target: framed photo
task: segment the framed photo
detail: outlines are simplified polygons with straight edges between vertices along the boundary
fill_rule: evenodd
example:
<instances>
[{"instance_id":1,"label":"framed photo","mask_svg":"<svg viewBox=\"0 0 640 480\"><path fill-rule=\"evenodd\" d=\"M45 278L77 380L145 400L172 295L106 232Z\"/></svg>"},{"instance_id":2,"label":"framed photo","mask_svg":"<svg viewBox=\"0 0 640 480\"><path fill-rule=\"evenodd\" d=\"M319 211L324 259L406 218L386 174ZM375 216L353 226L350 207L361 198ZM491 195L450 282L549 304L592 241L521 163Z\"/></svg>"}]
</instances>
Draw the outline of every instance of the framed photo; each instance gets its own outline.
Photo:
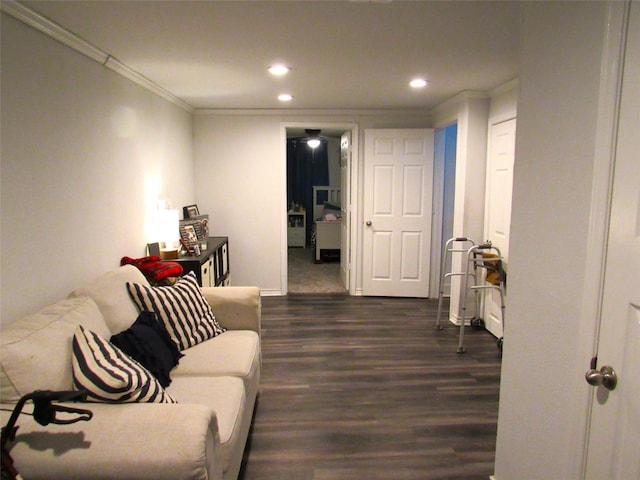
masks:
<instances>
[{"instance_id":1,"label":"framed photo","mask_svg":"<svg viewBox=\"0 0 640 480\"><path fill-rule=\"evenodd\" d=\"M180 220L179 225L181 240L184 246L192 255L194 251L194 247L201 243L205 242L209 235L209 215L198 215L188 219Z\"/></svg>"},{"instance_id":2,"label":"framed photo","mask_svg":"<svg viewBox=\"0 0 640 480\"><path fill-rule=\"evenodd\" d=\"M160 247L158 242L154 242L156 243L148 243L147 245L148 255L153 256L160 256Z\"/></svg>"},{"instance_id":3,"label":"framed photo","mask_svg":"<svg viewBox=\"0 0 640 480\"><path fill-rule=\"evenodd\" d=\"M195 203L194 205L190 205L186 206L183 207L183 215L184 219L194 218L195 217L199 215L199 211L198 207Z\"/></svg>"},{"instance_id":4,"label":"framed photo","mask_svg":"<svg viewBox=\"0 0 640 480\"><path fill-rule=\"evenodd\" d=\"M198 241L197 235L195 229L193 225L187 225L184 227L186 243L190 246L197 243Z\"/></svg>"}]
</instances>

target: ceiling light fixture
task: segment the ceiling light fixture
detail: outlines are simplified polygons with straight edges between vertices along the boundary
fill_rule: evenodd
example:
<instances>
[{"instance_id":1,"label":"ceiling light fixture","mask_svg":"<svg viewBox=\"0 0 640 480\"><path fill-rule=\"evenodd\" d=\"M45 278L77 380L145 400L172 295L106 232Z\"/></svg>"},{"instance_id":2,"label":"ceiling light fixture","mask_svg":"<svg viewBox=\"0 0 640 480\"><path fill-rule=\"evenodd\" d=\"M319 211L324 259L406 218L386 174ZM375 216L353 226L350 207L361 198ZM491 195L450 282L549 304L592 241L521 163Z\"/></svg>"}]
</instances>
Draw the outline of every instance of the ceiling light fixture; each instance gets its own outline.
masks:
<instances>
[{"instance_id":1,"label":"ceiling light fixture","mask_svg":"<svg viewBox=\"0 0 640 480\"><path fill-rule=\"evenodd\" d=\"M278 76L282 76L287 74L291 69L291 68L285 65L281 64L277 64L268 68L268 71L273 75Z\"/></svg>"},{"instance_id":2,"label":"ceiling light fixture","mask_svg":"<svg viewBox=\"0 0 640 480\"><path fill-rule=\"evenodd\" d=\"M281 94L278 96L278 100L285 102L290 101L293 99L293 96L289 94Z\"/></svg>"},{"instance_id":3,"label":"ceiling light fixture","mask_svg":"<svg viewBox=\"0 0 640 480\"><path fill-rule=\"evenodd\" d=\"M313 149L314 149L320 146L321 142L320 138L320 134L321 130L319 129L305 129L305 132L308 136L306 142L309 147Z\"/></svg>"},{"instance_id":4,"label":"ceiling light fixture","mask_svg":"<svg viewBox=\"0 0 640 480\"><path fill-rule=\"evenodd\" d=\"M427 85L427 81L421 78L417 78L410 81L410 86L413 88L422 88L426 86Z\"/></svg>"},{"instance_id":5,"label":"ceiling light fixture","mask_svg":"<svg viewBox=\"0 0 640 480\"><path fill-rule=\"evenodd\" d=\"M310 148L314 149L318 147L321 143L320 139L316 138L312 138L308 140L307 139L307 144Z\"/></svg>"}]
</instances>

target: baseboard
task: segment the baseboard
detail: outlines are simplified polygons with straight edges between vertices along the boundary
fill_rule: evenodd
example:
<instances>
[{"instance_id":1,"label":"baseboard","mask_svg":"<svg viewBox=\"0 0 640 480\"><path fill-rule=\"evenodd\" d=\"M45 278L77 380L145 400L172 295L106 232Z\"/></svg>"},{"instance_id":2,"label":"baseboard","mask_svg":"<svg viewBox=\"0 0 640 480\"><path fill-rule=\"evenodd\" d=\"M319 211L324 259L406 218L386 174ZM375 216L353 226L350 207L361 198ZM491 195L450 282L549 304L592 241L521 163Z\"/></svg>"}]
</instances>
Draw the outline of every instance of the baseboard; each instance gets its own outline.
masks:
<instances>
[{"instance_id":1,"label":"baseboard","mask_svg":"<svg viewBox=\"0 0 640 480\"><path fill-rule=\"evenodd\" d=\"M448 318L450 322L450 323L456 326L460 326L461 324L461 317L452 313L451 312ZM466 317L468 318L465 318L465 326L470 326L471 324L471 318Z\"/></svg>"},{"instance_id":2,"label":"baseboard","mask_svg":"<svg viewBox=\"0 0 640 480\"><path fill-rule=\"evenodd\" d=\"M260 295L263 296L282 296L283 294L281 290L277 289L261 289L260 291Z\"/></svg>"},{"instance_id":3,"label":"baseboard","mask_svg":"<svg viewBox=\"0 0 640 480\"><path fill-rule=\"evenodd\" d=\"M460 326L460 323L461 317L453 313L450 313L448 317L449 322L456 326Z\"/></svg>"}]
</instances>

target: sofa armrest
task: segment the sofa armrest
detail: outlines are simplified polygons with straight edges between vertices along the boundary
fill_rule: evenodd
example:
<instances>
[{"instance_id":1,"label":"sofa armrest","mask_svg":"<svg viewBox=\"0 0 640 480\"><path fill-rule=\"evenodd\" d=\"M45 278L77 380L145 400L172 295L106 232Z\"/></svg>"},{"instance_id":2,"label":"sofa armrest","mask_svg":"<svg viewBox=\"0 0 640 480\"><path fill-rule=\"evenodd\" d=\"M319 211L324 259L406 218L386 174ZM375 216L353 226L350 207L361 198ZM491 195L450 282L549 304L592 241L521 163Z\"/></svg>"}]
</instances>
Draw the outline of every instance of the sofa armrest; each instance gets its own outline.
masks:
<instances>
[{"instance_id":1,"label":"sofa armrest","mask_svg":"<svg viewBox=\"0 0 640 480\"><path fill-rule=\"evenodd\" d=\"M25 479L71 479L84 480L88 478L110 480L133 479L173 480L178 479L201 480L222 480L222 465L216 415L212 409L200 405L186 404L144 404L140 403L120 404L76 403L70 406L91 410L94 415L90 421L64 425L53 424L42 426L36 423L31 416L21 415L17 421L18 429L15 441L9 443L10 453L19 472ZM11 412L0 411L3 426L8 420ZM13 409L14 404L2 404L2 409ZM69 418L69 414L58 414L60 418Z\"/></svg>"},{"instance_id":2,"label":"sofa armrest","mask_svg":"<svg viewBox=\"0 0 640 480\"><path fill-rule=\"evenodd\" d=\"M229 287L206 287L202 288L202 293L212 309L214 314L219 321L221 325L230 330L251 330L260 334L261 320L261 304L260 291L258 287L227 286Z\"/></svg>"}]
</instances>

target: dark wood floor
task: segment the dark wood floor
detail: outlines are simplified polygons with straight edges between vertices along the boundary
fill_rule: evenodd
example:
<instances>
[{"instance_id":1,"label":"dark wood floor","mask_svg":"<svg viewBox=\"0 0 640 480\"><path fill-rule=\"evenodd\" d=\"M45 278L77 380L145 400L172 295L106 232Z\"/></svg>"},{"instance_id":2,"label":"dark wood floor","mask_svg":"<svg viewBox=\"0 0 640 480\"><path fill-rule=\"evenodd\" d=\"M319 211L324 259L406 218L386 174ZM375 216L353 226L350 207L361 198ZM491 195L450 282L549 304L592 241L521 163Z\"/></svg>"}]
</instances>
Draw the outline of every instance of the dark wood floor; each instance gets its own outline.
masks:
<instances>
[{"instance_id":1,"label":"dark wood floor","mask_svg":"<svg viewBox=\"0 0 640 480\"><path fill-rule=\"evenodd\" d=\"M240 478L244 480L431 480L487 480L493 472L500 370L500 355L494 338L484 330L466 329L467 354L456 354L458 329L450 326L439 332L433 329L437 300L401 299L310 294L263 298L263 374L253 427Z\"/></svg>"}]
</instances>

